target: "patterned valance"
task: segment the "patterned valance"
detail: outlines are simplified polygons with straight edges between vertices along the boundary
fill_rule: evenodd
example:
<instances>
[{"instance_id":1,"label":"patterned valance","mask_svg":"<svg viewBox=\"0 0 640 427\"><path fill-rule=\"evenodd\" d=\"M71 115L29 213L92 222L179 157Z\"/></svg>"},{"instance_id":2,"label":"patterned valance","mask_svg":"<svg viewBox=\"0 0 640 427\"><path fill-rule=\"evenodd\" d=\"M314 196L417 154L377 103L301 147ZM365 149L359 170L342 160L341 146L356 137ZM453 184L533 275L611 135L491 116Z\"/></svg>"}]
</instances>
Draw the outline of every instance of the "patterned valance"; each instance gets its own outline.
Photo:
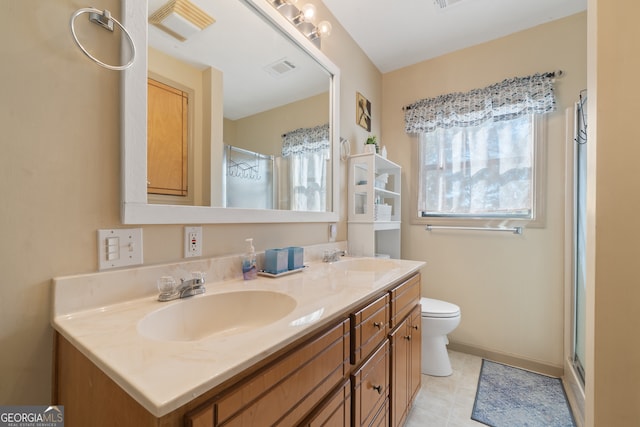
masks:
<instances>
[{"instance_id":1,"label":"patterned valance","mask_svg":"<svg viewBox=\"0 0 640 427\"><path fill-rule=\"evenodd\" d=\"M301 128L288 132L282 136L283 141L282 154L284 158L291 155L316 152L330 148L329 123L310 128Z\"/></svg>"},{"instance_id":2,"label":"patterned valance","mask_svg":"<svg viewBox=\"0 0 640 427\"><path fill-rule=\"evenodd\" d=\"M525 114L550 112L555 110L555 99L553 91L553 73L545 73L524 77L511 78L481 89L477 89L464 93L453 93L418 101L411 105L405 107L405 132L410 133L420 133L431 132L439 128L444 128L474 126L488 120L499 121L514 119Z\"/></svg>"}]
</instances>

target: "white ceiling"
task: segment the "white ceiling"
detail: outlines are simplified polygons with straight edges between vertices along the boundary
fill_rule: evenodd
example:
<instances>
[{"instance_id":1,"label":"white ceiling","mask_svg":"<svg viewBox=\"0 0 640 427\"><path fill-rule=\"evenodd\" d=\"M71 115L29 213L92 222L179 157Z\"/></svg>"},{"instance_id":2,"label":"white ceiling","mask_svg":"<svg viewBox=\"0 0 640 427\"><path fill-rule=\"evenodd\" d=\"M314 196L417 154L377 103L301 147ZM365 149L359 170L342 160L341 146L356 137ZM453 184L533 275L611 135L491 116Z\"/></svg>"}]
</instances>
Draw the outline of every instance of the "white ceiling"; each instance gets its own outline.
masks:
<instances>
[{"instance_id":1,"label":"white ceiling","mask_svg":"<svg viewBox=\"0 0 640 427\"><path fill-rule=\"evenodd\" d=\"M501 37L528 28L586 10L588 0L322 0L335 17L368 56L381 72L385 73L457 50ZM435 3L450 3L443 10Z\"/></svg>"},{"instance_id":2,"label":"white ceiling","mask_svg":"<svg viewBox=\"0 0 640 427\"><path fill-rule=\"evenodd\" d=\"M149 46L190 64L197 69L215 68L223 73L224 113L225 118L235 120L329 91L329 74L318 63L287 38L273 30L272 26L241 2L236 0L191 0L191 2L215 19L215 23L182 43L153 25L148 26ZM284 60L295 65L295 70L282 75L276 76L267 72L266 67ZM149 16L167 2L167 0L148 0L148 12Z\"/></svg>"},{"instance_id":3,"label":"white ceiling","mask_svg":"<svg viewBox=\"0 0 640 427\"><path fill-rule=\"evenodd\" d=\"M387 72L456 50L490 40L527 28L585 10L587 0L322 0L335 17L375 64L381 72ZM237 119L318 94L329 90L328 75L321 67L285 38L274 33L272 28L239 1L223 0L190 0L216 19L216 23L184 42L180 42L150 24L149 29L149 45L202 69L211 66L224 72L224 114L226 118ZM268 65L285 58L296 65L296 71L283 78L274 78L263 69ZM168 0L148 0L149 16ZM442 10L433 3L436 2L457 2ZM305 5L305 0L298 0L297 6Z\"/></svg>"}]
</instances>

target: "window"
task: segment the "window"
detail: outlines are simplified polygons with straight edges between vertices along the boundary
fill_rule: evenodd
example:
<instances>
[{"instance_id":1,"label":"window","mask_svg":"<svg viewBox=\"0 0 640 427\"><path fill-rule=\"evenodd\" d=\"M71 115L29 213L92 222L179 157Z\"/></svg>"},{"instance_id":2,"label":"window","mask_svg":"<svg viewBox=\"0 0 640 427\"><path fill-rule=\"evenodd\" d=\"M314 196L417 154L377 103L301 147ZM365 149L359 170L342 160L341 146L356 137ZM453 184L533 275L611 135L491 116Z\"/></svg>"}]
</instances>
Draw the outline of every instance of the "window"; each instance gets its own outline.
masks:
<instances>
[{"instance_id":1,"label":"window","mask_svg":"<svg viewBox=\"0 0 640 427\"><path fill-rule=\"evenodd\" d=\"M327 175L328 169L329 149L326 148L318 151L295 154L291 156L291 168L292 200L291 209L302 211L327 211Z\"/></svg>"},{"instance_id":2,"label":"window","mask_svg":"<svg viewBox=\"0 0 640 427\"><path fill-rule=\"evenodd\" d=\"M289 180L290 184L289 190L291 195L289 208L293 210L308 211L326 211L328 207L327 194L330 154L329 125L325 124L310 128L299 128L283 135L283 144L282 155L284 160L289 160L290 172Z\"/></svg>"},{"instance_id":3,"label":"window","mask_svg":"<svg viewBox=\"0 0 640 427\"><path fill-rule=\"evenodd\" d=\"M453 93L423 99L405 107L405 132L419 136L417 159L417 197L413 198L417 214L413 222L436 224L440 221L460 221L459 225L483 226L493 223L503 226L515 222L526 222L527 226L544 226L543 212L544 142L541 131L544 115L556 110L553 88L554 73L539 73L530 76L510 78L489 86L464 93Z\"/></svg>"},{"instance_id":4,"label":"window","mask_svg":"<svg viewBox=\"0 0 640 427\"><path fill-rule=\"evenodd\" d=\"M540 115L528 114L511 120L499 121L488 120L475 126L439 128L432 132L420 133L418 145L418 185L417 208L419 221L432 223L439 218L466 220L465 223L500 221L527 221L527 225L542 225L542 213L540 199L543 159L543 141L538 130L543 119Z\"/></svg>"}]
</instances>

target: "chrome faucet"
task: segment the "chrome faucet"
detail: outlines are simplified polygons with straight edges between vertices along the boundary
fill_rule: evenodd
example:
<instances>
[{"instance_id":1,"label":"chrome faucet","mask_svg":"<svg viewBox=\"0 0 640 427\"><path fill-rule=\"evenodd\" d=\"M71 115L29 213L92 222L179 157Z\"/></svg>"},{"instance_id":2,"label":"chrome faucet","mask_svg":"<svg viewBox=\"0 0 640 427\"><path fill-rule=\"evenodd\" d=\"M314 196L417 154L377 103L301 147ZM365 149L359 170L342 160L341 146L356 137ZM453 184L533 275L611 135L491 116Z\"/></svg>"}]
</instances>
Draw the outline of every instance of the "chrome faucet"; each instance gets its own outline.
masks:
<instances>
[{"instance_id":1,"label":"chrome faucet","mask_svg":"<svg viewBox=\"0 0 640 427\"><path fill-rule=\"evenodd\" d=\"M205 275L201 272L192 272L192 278L188 280L181 279L179 285L175 286L175 280L174 285L164 289L160 289L160 293L157 300L164 302L180 298L181 299L196 295L205 293L206 289L204 285L205 281Z\"/></svg>"},{"instance_id":2,"label":"chrome faucet","mask_svg":"<svg viewBox=\"0 0 640 427\"><path fill-rule=\"evenodd\" d=\"M204 287L205 279L203 273L193 273L194 278L187 280L181 279L181 283L178 287L177 291L179 295L179 298L184 298L204 293L207 289Z\"/></svg>"},{"instance_id":3,"label":"chrome faucet","mask_svg":"<svg viewBox=\"0 0 640 427\"><path fill-rule=\"evenodd\" d=\"M338 261L340 256L344 256L346 255L346 251L342 250L326 250L323 255L322 262L336 262Z\"/></svg>"}]
</instances>

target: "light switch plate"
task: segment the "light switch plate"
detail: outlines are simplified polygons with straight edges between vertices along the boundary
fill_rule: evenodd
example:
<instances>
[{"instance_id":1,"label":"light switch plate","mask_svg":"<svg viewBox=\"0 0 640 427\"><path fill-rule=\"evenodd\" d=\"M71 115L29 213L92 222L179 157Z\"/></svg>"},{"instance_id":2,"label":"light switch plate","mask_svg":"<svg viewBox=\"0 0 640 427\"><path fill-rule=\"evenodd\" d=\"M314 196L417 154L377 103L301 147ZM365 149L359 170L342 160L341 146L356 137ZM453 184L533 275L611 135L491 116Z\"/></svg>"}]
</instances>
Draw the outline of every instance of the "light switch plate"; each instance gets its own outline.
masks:
<instances>
[{"instance_id":1,"label":"light switch plate","mask_svg":"<svg viewBox=\"0 0 640 427\"><path fill-rule=\"evenodd\" d=\"M134 228L132 229L108 229L98 230L98 248L99 270L102 270L133 265L143 264L142 228Z\"/></svg>"}]
</instances>

